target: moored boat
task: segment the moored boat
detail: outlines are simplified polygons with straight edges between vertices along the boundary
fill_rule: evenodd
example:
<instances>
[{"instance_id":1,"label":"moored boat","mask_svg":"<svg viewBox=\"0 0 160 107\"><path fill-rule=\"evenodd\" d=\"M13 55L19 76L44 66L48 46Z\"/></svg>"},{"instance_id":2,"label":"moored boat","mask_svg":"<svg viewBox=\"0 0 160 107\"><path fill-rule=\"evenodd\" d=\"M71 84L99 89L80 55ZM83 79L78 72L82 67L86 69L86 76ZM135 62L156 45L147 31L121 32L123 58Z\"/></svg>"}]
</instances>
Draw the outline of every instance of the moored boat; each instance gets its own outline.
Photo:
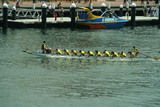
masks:
<instances>
[{"instance_id":1,"label":"moored boat","mask_svg":"<svg viewBox=\"0 0 160 107\"><path fill-rule=\"evenodd\" d=\"M106 10L105 12L99 11L100 15L96 15L92 14L96 11L94 10L90 11L88 8L84 7L79 7L82 9L86 10L86 12L85 13L79 12L78 13L76 23L78 25L84 26L88 26L90 28L100 28L98 29L104 28L102 29L109 28L117 28L121 27L127 23L128 21L127 19L123 19L118 17L114 12L110 10Z\"/></svg>"}]
</instances>

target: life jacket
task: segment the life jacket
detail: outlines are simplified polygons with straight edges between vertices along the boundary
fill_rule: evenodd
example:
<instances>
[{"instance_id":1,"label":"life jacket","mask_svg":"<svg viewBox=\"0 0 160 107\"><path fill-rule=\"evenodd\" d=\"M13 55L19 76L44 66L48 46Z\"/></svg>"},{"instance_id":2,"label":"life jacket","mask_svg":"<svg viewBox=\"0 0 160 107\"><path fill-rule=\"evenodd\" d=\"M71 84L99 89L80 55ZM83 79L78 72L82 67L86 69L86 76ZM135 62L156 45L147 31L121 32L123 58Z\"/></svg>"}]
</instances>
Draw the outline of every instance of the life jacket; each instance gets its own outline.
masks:
<instances>
[{"instance_id":1,"label":"life jacket","mask_svg":"<svg viewBox=\"0 0 160 107\"><path fill-rule=\"evenodd\" d=\"M102 56L101 52L98 52L97 54L98 56Z\"/></svg>"},{"instance_id":2,"label":"life jacket","mask_svg":"<svg viewBox=\"0 0 160 107\"><path fill-rule=\"evenodd\" d=\"M74 54L77 55L78 55L77 51L73 51Z\"/></svg>"},{"instance_id":3,"label":"life jacket","mask_svg":"<svg viewBox=\"0 0 160 107\"><path fill-rule=\"evenodd\" d=\"M139 52L138 48L134 48L134 52Z\"/></svg>"},{"instance_id":4,"label":"life jacket","mask_svg":"<svg viewBox=\"0 0 160 107\"><path fill-rule=\"evenodd\" d=\"M136 55L134 53L130 53L130 57L134 57Z\"/></svg>"},{"instance_id":5,"label":"life jacket","mask_svg":"<svg viewBox=\"0 0 160 107\"><path fill-rule=\"evenodd\" d=\"M124 57L128 56L124 53L122 54L120 55Z\"/></svg>"},{"instance_id":6,"label":"life jacket","mask_svg":"<svg viewBox=\"0 0 160 107\"><path fill-rule=\"evenodd\" d=\"M118 53L116 52L114 52L113 56L116 57L118 57Z\"/></svg>"},{"instance_id":7,"label":"life jacket","mask_svg":"<svg viewBox=\"0 0 160 107\"><path fill-rule=\"evenodd\" d=\"M81 54L84 56L86 56L86 52L85 51L81 51Z\"/></svg>"},{"instance_id":8,"label":"life jacket","mask_svg":"<svg viewBox=\"0 0 160 107\"><path fill-rule=\"evenodd\" d=\"M89 55L94 56L94 53L90 51L89 54Z\"/></svg>"},{"instance_id":9,"label":"life jacket","mask_svg":"<svg viewBox=\"0 0 160 107\"><path fill-rule=\"evenodd\" d=\"M65 52L68 56L70 54L69 50L65 50Z\"/></svg>"},{"instance_id":10,"label":"life jacket","mask_svg":"<svg viewBox=\"0 0 160 107\"><path fill-rule=\"evenodd\" d=\"M57 50L58 54L62 54L62 51L59 49Z\"/></svg>"},{"instance_id":11,"label":"life jacket","mask_svg":"<svg viewBox=\"0 0 160 107\"><path fill-rule=\"evenodd\" d=\"M109 57L110 57L110 53L107 51L105 51L105 54Z\"/></svg>"}]
</instances>

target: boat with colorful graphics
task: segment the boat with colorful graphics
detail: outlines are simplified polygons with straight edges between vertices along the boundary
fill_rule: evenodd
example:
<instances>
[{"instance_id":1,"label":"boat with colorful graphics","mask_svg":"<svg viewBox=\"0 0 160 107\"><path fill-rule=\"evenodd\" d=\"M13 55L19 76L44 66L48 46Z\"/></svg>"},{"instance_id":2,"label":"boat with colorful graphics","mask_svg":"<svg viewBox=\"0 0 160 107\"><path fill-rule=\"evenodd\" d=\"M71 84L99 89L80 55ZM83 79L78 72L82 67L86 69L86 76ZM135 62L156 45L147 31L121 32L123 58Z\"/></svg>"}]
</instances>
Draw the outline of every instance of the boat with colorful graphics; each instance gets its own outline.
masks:
<instances>
[{"instance_id":1,"label":"boat with colorful graphics","mask_svg":"<svg viewBox=\"0 0 160 107\"><path fill-rule=\"evenodd\" d=\"M102 29L107 28L117 28L121 27L127 23L128 21L127 19L123 19L118 17L114 12L110 10L106 10L105 12L99 11L100 15L96 14L98 15L93 14L95 13L95 10L90 11L88 8L84 7L78 7L87 11L85 12L77 12L77 15L76 24L80 26L88 26L90 28L97 28L101 29L102 27Z\"/></svg>"}]
</instances>

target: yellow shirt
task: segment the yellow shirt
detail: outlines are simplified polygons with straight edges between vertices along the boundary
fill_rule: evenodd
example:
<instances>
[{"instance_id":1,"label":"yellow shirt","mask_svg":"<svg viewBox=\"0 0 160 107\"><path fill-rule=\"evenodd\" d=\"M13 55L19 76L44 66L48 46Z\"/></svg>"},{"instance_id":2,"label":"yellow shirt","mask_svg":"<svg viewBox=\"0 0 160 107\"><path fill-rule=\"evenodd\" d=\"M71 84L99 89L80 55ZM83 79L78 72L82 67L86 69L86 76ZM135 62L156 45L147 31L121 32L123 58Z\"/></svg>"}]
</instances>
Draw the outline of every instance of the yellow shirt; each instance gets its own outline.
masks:
<instances>
[{"instance_id":1,"label":"yellow shirt","mask_svg":"<svg viewBox=\"0 0 160 107\"><path fill-rule=\"evenodd\" d=\"M118 53L116 52L115 51L113 55L115 56L113 57L118 57Z\"/></svg>"},{"instance_id":2,"label":"yellow shirt","mask_svg":"<svg viewBox=\"0 0 160 107\"><path fill-rule=\"evenodd\" d=\"M94 56L94 53L90 51L89 54L89 55Z\"/></svg>"},{"instance_id":3,"label":"yellow shirt","mask_svg":"<svg viewBox=\"0 0 160 107\"><path fill-rule=\"evenodd\" d=\"M85 51L81 51L81 55L82 53L85 57L86 56L86 52Z\"/></svg>"},{"instance_id":4,"label":"yellow shirt","mask_svg":"<svg viewBox=\"0 0 160 107\"><path fill-rule=\"evenodd\" d=\"M107 51L105 51L105 54L109 57L110 57L110 53Z\"/></svg>"},{"instance_id":5,"label":"yellow shirt","mask_svg":"<svg viewBox=\"0 0 160 107\"><path fill-rule=\"evenodd\" d=\"M101 52L98 52L97 54L98 56L102 56Z\"/></svg>"},{"instance_id":6,"label":"yellow shirt","mask_svg":"<svg viewBox=\"0 0 160 107\"><path fill-rule=\"evenodd\" d=\"M62 51L59 49L56 51L60 54L62 54Z\"/></svg>"}]
</instances>

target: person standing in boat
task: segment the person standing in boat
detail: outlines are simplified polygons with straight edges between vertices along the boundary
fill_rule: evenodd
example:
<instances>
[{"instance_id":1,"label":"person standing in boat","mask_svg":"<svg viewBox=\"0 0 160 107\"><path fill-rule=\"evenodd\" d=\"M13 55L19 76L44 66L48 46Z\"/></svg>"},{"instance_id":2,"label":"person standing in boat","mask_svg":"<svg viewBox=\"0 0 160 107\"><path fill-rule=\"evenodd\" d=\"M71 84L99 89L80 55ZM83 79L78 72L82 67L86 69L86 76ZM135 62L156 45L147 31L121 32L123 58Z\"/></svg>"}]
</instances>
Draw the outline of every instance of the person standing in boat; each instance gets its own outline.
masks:
<instances>
[{"instance_id":1,"label":"person standing in boat","mask_svg":"<svg viewBox=\"0 0 160 107\"><path fill-rule=\"evenodd\" d=\"M47 42L43 41L41 49L42 49L42 53L45 53L47 46L44 44Z\"/></svg>"},{"instance_id":2,"label":"person standing in boat","mask_svg":"<svg viewBox=\"0 0 160 107\"><path fill-rule=\"evenodd\" d=\"M47 42L43 41L41 49L42 49L42 53L45 53L50 54L52 52L51 48L46 48L49 47L44 44Z\"/></svg>"},{"instance_id":3,"label":"person standing in boat","mask_svg":"<svg viewBox=\"0 0 160 107\"><path fill-rule=\"evenodd\" d=\"M139 49L134 46L133 47L133 52L136 52L135 57L138 57L139 53Z\"/></svg>"}]
</instances>

